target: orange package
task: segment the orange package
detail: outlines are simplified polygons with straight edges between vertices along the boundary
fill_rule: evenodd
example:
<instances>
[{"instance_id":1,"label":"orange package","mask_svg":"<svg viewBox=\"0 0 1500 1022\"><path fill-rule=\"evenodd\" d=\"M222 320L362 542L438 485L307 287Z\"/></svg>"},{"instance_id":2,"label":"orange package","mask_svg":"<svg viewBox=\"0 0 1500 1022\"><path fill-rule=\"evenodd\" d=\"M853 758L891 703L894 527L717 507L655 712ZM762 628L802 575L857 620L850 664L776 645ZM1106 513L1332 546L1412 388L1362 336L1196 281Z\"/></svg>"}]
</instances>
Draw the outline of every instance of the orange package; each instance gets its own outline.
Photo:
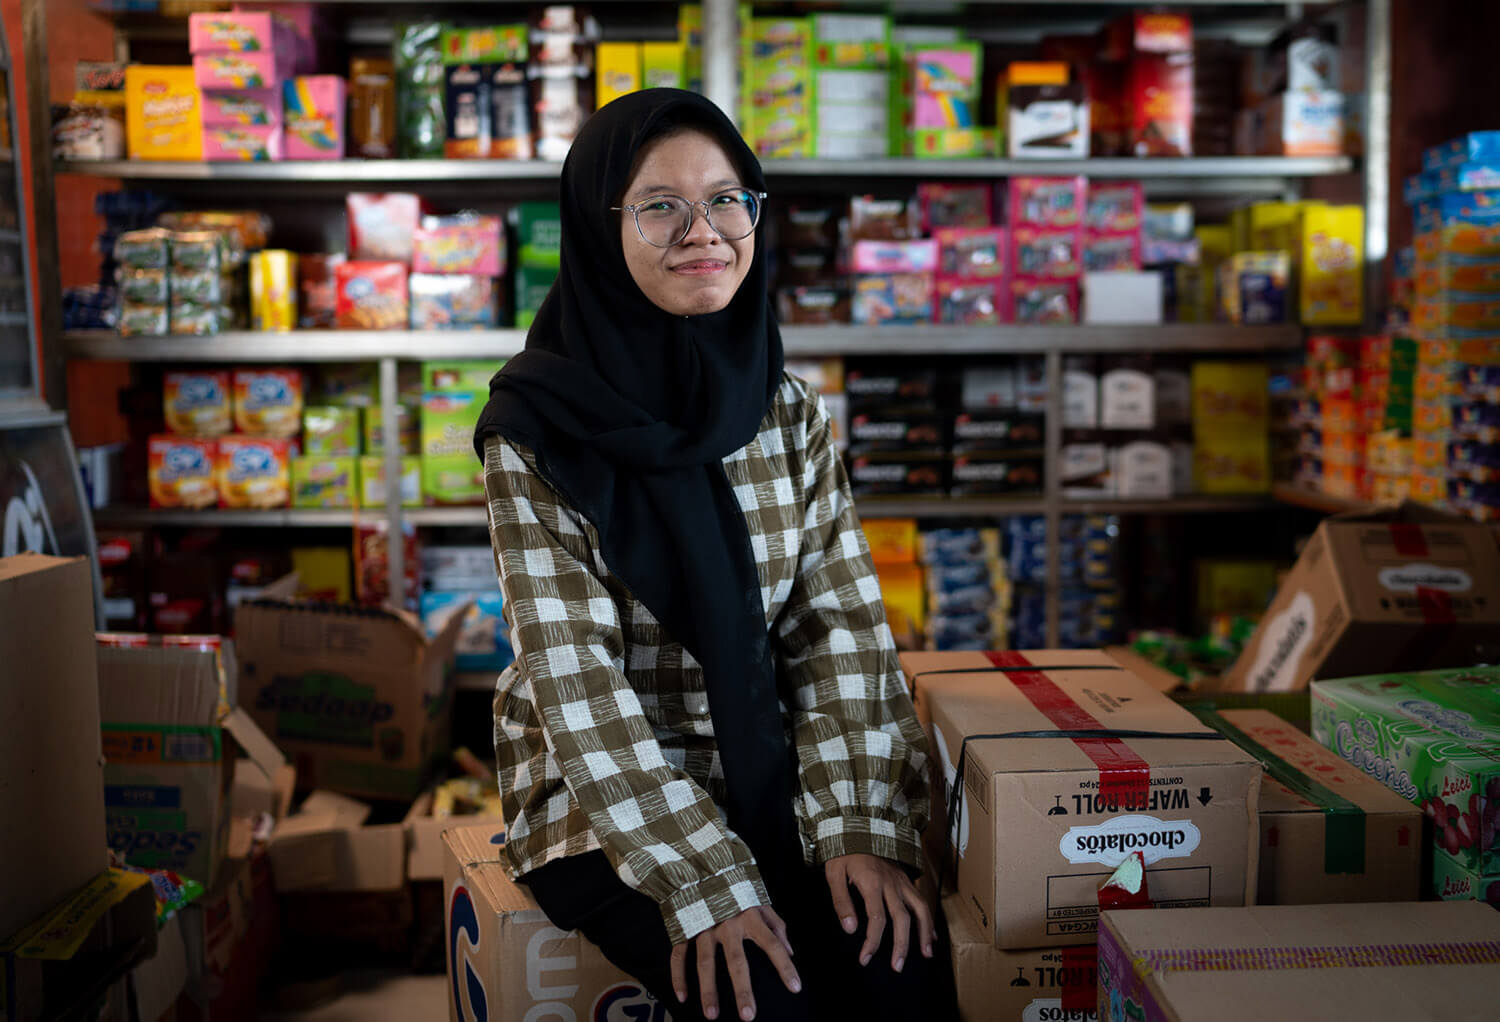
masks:
<instances>
[{"instance_id":1,"label":"orange package","mask_svg":"<svg viewBox=\"0 0 1500 1022\"><path fill-rule=\"evenodd\" d=\"M148 479L151 508L205 508L213 506L218 499L214 470L217 451L217 440L155 434L148 440Z\"/></svg>"},{"instance_id":2,"label":"orange package","mask_svg":"<svg viewBox=\"0 0 1500 1022\"><path fill-rule=\"evenodd\" d=\"M300 428L304 402L304 389L301 371L296 369L260 369L242 368L234 370L233 381L235 427L240 432L252 435L286 437L295 436Z\"/></svg>"},{"instance_id":3,"label":"orange package","mask_svg":"<svg viewBox=\"0 0 1500 1022\"><path fill-rule=\"evenodd\" d=\"M233 426L230 396L230 375L226 370L200 372L167 372L164 377L163 396L164 419L169 432L182 436L211 437L228 433Z\"/></svg>"},{"instance_id":4,"label":"orange package","mask_svg":"<svg viewBox=\"0 0 1500 1022\"><path fill-rule=\"evenodd\" d=\"M291 441L286 438L231 436L219 440L215 474L220 507L240 509L286 507L290 501L290 485Z\"/></svg>"}]
</instances>

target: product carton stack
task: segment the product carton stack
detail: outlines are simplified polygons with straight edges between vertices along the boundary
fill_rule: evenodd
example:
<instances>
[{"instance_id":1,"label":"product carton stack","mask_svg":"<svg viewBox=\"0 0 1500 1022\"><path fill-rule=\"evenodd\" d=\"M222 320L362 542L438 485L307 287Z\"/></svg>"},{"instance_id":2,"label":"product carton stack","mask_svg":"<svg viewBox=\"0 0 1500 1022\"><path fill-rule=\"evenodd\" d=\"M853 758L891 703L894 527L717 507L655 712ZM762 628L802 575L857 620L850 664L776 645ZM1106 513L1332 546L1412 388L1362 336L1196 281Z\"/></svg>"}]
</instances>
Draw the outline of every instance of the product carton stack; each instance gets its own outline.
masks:
<instances>
[{"instance_id":1,"label":"product carton stack","mask_svg":"<svg viewBox=\"0 0 1500 1022\"><path fill-rule=\"evenodd\" d=\"M202 97L202 158L209 161L277 161L284 158L284 83L293 78L300 45L286 23L269 12L215 12L191 14L189 21L189 49L193 56L193 77ZM342 156L342 135L338 138L337 155ZM342 126L342 93L338 96Z\"/></svg>"},{"instance_id":2,"label":"product carton stack","mask_svg":"<svg viewBox=\"0 0 1500 1022\"><path fill-rule=\"evenodd\" d=\"M878 158L888 156L891 123L890 18L885 15L818 14L812 17L814 44L814 101L815 157L826 159Z\"/></svg>"},{"instance_id":3,"label":"product carton stack","mask_svg":"<svg viewBox=\"0 0 1500 1022\"><path fill-rule=\"evenodd\" d=\"M1312 686L1313 736L1326 747L1420 809L1431 828L1433 872L1429 895L1448 900L1481 900L1500 908L1500 760L1500 667L1467 668L1314 682Z\"/></svg>"},{"instance_id":4,"label":"product carton stack","mask_svg":"<svg viewBox=\"0 0 1500 1022\"><path fill-rule=\"evenodd\" d=\"M1088 1011L1093 947L1099 927L1099 888L1133 853L1140 852L1151 903L1158 908L1246 905L1255 894L1261 767L1256 760L1098 651L903 653L903 667L914 685L917 711L932 740L935 771L934 826L927 843L942 845L942 873L955 879L956 893L946 900L954 930L954 958L963 1019L994 1018L994 997L1014 998L1026 1018L1044 1010Z\"/></svg>"}]
</instances>

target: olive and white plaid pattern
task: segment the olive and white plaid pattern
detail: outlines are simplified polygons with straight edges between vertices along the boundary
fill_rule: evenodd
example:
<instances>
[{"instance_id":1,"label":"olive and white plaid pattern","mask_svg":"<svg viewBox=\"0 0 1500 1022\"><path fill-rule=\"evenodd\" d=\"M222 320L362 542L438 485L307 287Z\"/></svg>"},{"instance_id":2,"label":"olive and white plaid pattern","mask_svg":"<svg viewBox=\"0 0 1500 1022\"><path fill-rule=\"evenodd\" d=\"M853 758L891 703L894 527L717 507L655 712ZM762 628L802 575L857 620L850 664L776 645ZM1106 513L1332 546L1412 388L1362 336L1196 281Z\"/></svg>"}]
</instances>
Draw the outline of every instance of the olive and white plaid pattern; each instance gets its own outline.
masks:
<instances>
[{"instance_id":1,"label":"olive and white plaid pattern","mask_svg":"<svg viewBox=\"0 0 1500 1022\"><path fill-rule=\"evenodd\" d=\"M555 859L602 848L624 882L658 901L674 944L768 900L750 850L724 823L725 789L700 665L602 563L596 531L543 480L528 450L493 436L484 444L489 523L517 662L500 677L494 707L499 780L509 832L505 856L517 876ZM859 851L920 867L919 834L927 819L926 742L905 687L874 571L821 398L788 375L755 440L723 461L727 476L746 517L784 691L792 698L782 711L800 763L797 813L808 863Z\"/></svg>"}]
</instances>

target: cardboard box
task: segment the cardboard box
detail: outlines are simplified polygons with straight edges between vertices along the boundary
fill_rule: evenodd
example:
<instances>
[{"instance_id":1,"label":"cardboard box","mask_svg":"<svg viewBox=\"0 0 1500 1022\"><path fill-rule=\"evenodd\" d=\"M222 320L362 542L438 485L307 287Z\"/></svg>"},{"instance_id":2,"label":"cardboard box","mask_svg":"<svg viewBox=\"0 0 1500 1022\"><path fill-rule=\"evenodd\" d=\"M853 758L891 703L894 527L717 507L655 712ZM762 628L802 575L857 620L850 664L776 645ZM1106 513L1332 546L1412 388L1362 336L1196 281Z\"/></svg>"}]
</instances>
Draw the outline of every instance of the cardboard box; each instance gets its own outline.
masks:
<instances>
[{"instance_id":1,"label":"cardboard box","mask_svg":"<svg viewBox=\"0 0 1500 1022\"><path fill-rule=\"evenodd\" d=\"M947 921L960 1022L1040 1022L1044 1019L1071 1022L1097 1022L1096 951L1092 946L1012 951L999 951L972 922L958 895L952 894L943 900L943 913Z\"/></svg>"},{"instance_id":2,"label":"cardboard box","mask_svg":"<svg viewBox=\"0 0 1500 1022\"><path fill-rule=\"evenodd\" d=\"M182 161L195 162L203 159L201 95L191 66L155 66L131 64L125 71L127 153L134 160Z\"/></svg>"},{"instance_id":3,"label":"cardboard box","mask_svg":"<svg viewBox=\"0 0 1500 1022\"><path fill-rule=\"evenodd\" d=\"M97 669L93 640L94 614L91 571L87 558L57 558L33 552L0 559L0 663L26 666L0 686L0 718L5 721L7 739L0 748L0 817L9 822L0 831L0 860L19 882L6 883L0 897L0 935L8 937L87 883L107 866Z\"/></svg>"},{"instance_id":4,"label":"cardboard box","mask_svg":"<svg viewBox=\"0 0 1500 1022\"><path fill-rule=\"evenodd\" d=\"M553 927L525 889L510 879L500 860L504 834L496 825L454 828L443 833L445 913L450 1022L486 1017L497 1022L514 1022L547 1017L597 1018L658 1017L664 1009L632 978L606 960L600 951L575 931L564 932Z\"/></svg>"},{"instance_id":5,"label":"cardboard box","mask_svg":"<svg viewBox=\"0 0 1500 1022\"><path fill-rule=\"evenodd\" d=\"M221 871L220 882L180 912L188 975L186 995L177 1003L181 1022L252 1022L256 1018L260 986L279 943L280 930L278 907L267 851L262 847L255 855L229 860Z\"/></svg>"},{"instance_id":6,"label":"cardboard box","mask_svg":"<svg viewBox=\"0 0 1500 1022\"><path fill-rule=\"evenodd\" d=\"M1500 876L1482 877L1465 868L1439 849L1433 854L1432 896L1438 900L1451 901L1475 900L1500 909Z\"/></svg>"},{"instance_id":7,"label":"cardboard box","mask_svg":"<svg viewBox=\"0 0 1500 1022\"><path fill-rule=\"evenodd\" d=\"M482 814L459 816L434 816L434 790L428 789L414 802L404 822L407 836L407 876L414 881L434 880L442 881L444 873L444 832L459 827L482 827L490 837L504 836L504 821L501 817Z\"/></svg>"},{"instance_id":8,"label":"cardboard box","mask_svg":"<svg viewBox=\"0 0 1500 1022\"><path fill-rule=\"evenodd\" d=\"M1271 712L1251 709L1198 712L1199 716L1265 765L1260 808L1260 864L1257 904L1309 904L1415 900L1419 896L1423 829L1419 810Z\"/></svg>"},{"instance_id":9,"label":"cardboard box","mask_svg":"<svg viewBox=\"0 0 1500 1022\"><path fill-rule=\"evenodd\" d=\"M462 619L456 615L436 638L429 641L413 616L388 608L365 608L354 614L349 608L282 601L261 601L241 607L236 618L242 704L256 722L294 762L305 785L376 798L414 798L422 790L428 764L446 755L452 694L446 675Z\"/></svg>"},{"instance_id":10,"label":"cardboard box","mask_svg":"<svg viewBox=\"0 0 1500 1022\"><path fill-rule=\"evenodd\" d=\"M1466 903L1408 903L1201 909L1179 913L1112 911L1104 914L1099 947L1099 1004L1101 1016L1148 1021L1209 1018L1222 1022L1334 1018L1460 1020L1492 1017L1500 969L1494 948L1500 937L1500 916L1486 906Z\"/></svg>"},{"instance_id":11,"label":"cardboard box","mask_svg":"<svg viewBox=\"0 0 1500 1022\"><path fill-rule=\"evenodd\" d=\"M1413 504L1404 504L1395 509L1332 516L1319 525L1239 659L1224 676L1225 689L1262 692L1304 689L1311 679L1479 663L1479 642L1493 642L1500 625L1500 557L1484 526Z\"/></svg>"},{"instance_id":12,"label":"cardboard box","mask_svg":"<svg viewBox=\"0 0 1500 1022\"><path fill-rule=\"evenodd\" d=\"M978 736L1033 732L1130 730L1172 735L1206 733L1203 724L1099 651L903 653L902 664L915 686L917 712L932 739L944 781L935 802L936 831L957 848L957 888L968 912L995 946L1008 949L1088 943L1097 929L1097 887L1132 850L1144 852L1151 891L1158 906L1241 905L1254 898L1261 766L1227 740L1164 738L986 738ZM965 781L958 825L942 820L959 761L963 759Z\"/></svg>"},{"instance_id":13,"label":"cardboard box","mask_svg":"<svg viewBox=\"0 0 1500 1022\"><path fill-rule=\"evenodd\" d=\"M278 893L316 892L390 891L403 887L406 877L406 821L367 825L371 806L332 792L317 790L310 793L296 812L280 822L273 833L270 848L270 861Z\"/></svg>"},{"instance_id":14,"label":"cardboard box","mask_svg":"<svg viewBox=\"0 0 1500 1022\"><path fill-rule=\"evenodd\" d=\"M192 645L118 645L101 642L98 646L98 695L103 734L105 793L109 845L132 865L170 869L212 887L228 848L231 816L229 797L235 770L236 748L242 749L268 781L280 776L285 759L243 710L229 707L226 694L232 687L233 657L215 639Z\"/></svg>"},{"instance_id":15,"label":"cardboard box","mask_svg":"<svg viewBox=\"0 0 1500 1022\"><path fill-rule=\"evenodd\" d=\"M1434 825L1436 843L1464 867L1481 875L1500 875L1500 850L1495 836L1500 815L1500 668L1473 668L1402 675L1381 675L1315 683L1312 687L1313 737L1409 801L1420 806Z\"/></svg>"}]
</instances>

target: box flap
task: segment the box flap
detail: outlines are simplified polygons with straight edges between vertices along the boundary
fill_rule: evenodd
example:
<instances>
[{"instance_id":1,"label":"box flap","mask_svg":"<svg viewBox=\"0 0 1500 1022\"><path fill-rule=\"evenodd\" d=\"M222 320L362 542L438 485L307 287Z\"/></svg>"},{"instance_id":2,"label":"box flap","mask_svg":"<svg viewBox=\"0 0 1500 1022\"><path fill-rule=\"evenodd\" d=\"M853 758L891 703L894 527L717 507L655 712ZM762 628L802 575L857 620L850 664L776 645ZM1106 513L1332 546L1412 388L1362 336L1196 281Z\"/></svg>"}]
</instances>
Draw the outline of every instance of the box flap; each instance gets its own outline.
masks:
<instances>
[{"instance_id":1,"label":"box flap","mask_svg":"<svg viewBox=\"0 0 1500 1022\"><path fill-rule=\"evenodd\" d=\"M331 791L317 790L310 793L302 803L297 815L331 815L334 819L334 827L338 829L353 829L363 825L371 813L371 808L368 804Z\"/></svg>"},{"instance_id":2,"label":"box flap","mask_svg":"<svg viewBox=\"0 0 1500 1022\"><path fill-rule=\"evenodd\" d=\"M23 552L14 555L0 558L0 585L5 585L23 576L54 569L75 562L88 560L82 557L60 557L34 552Z\"/></svg>"},{"instance_id":3,"label":"box flap","mask_svg":"<svg viewBox=\"0 0 1500 1022\"><path fill-rule=\"evenodd\" d=\"M268 584L261 589L259 598L274 600L293 601L300 587L300 573L293 571Z\"/></svg>"},{"instance_id":4,"label":"box flap","mask_svg":"<svg viewBox=\"0 0 1500 1022\"><path fill-rule=\"evenodd\" d=\"M211 727L219 724L227 696L221 651L167 646L127 647L100 646L97 651L101 721L105 724L145 724Z\"/></svg>"},{"instance_id":5,"label":"box flap","mask_svg":"<svg viewBox=\"0 0 1500 1022\"><path fill-rule=\"evenodd\" d=\"M498 822L487 824L463 825L451 826L443 832L443 842L462 867L491 862L500 862L505 841L505 828Z\"/></svg>"},{"instance_id":6,"label":"box flap","mask_svg":"<svg viewBox=\"0 0 1500 1022\"><path fill-rule=\"evenodd\" d=\"M287 762L284 756L276 746L254 722L246 712L235 706L223 719L221 726L230 733L247 756L268 780L273 780Z\"/></svg>"},{"instance_id":7,"label":"box flap","mask_svg":"<svg viewBox=\"0 0 1500 1022\"><path fill-rule=\"evenodd\" d=\"M1151 662L1127 646L1114 646L1106 648L1105 652L1123 667L1135 675L1155 690L1164 694L1168 694L1185 685L1184 679L1173 673Z\"/></svg>"},{"instance_id":8,"label":"box flap","mask_svg":"<svg viewBox=\"0 0 1500 1022\"><path fill-rule=\"evenodd\" d=\"M443 875L444 839L445 832L456 827L483 829L485 845L498 851L503 843L505 831L502 820L486 816L465 816L453 818L435 818L431 815L433 803L433 791L427 790L414 802L403 823L407 832L407 872L410 879L417 880L441 879ZM493 839L498 836L502 841L496 845ZM492 824L485 824L485 820L493 820Z\"/></svg>"},{"instance_id":9,"label":"box flap","mask_svg":"<svg viewBox=\"0 0 1500 1022\"><path fill-rule=\"evenodd\" d=\"M337 855L333 839L338 831L335 815L330 814L295 815L284 820L276 827L268 850L277 889L281 892L326 889L336 882L338 876Z\"/></svg>"},{"instance_id":10,"label":"box flap","mask_svg":"<svg viewBox=\"0 0 1500 1022\"><path fill-rule=\"evenodd\" d=\"M1397 505L1366 510L1353 510L1332 515L1325 519L1325 523L1355 522L1360 523L1453 523L1474 524L1471 520L1453 513L1410 500L1406 500Z\"/></svg>"},{"instance_id":11,"label":"box flap","mask_svg":"<svg viewBox=\"0 0 1500 1022\"><path fill-rule=\"evenodd\" d=\"M430 639L423 666L425 691L429 698L435 700L441 697L444 688L449 682L448 664L453 660L458 640L463 630L468 611L475 601L471 597L455 605L439 632Z\"/></svg>"},{"instance_id":12,"label":"box flap","mask_svg":"<svg viewBox=\"0 0 1500 1022\"><path fill-rule=\"evenodd\" d=\"M187 983L188 971L186 951L182 933L182 913L173 915L158 932L156 954L133 970L131 976L131 984L135 994L136 1017L143 1019L160 1019L170 1010Z\"/></svg>"}]
</instances>

